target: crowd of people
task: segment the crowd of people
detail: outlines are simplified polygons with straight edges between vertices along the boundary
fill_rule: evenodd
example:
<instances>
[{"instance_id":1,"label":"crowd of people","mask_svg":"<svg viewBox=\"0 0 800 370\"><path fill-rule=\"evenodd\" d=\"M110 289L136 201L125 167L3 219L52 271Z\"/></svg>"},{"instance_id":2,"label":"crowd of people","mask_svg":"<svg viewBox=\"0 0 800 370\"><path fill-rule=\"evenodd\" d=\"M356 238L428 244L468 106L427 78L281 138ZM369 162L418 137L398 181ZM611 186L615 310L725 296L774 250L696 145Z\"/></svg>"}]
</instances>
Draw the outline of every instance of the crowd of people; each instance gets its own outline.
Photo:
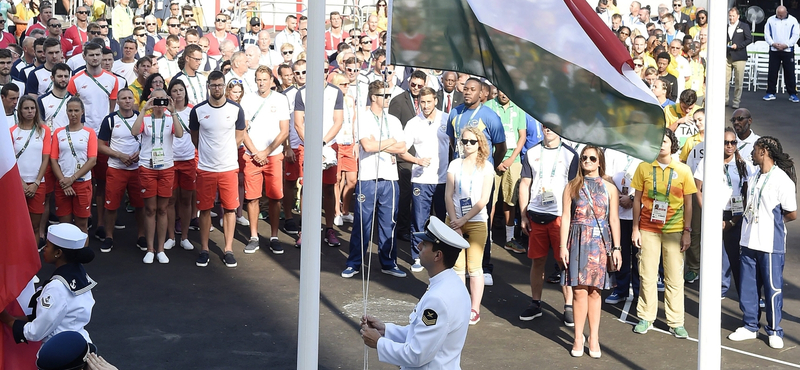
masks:
<instances>
[{"instance_id":1,"label":"crowd of people","mask_svg":"<svg viewBox=\"0 0 800 370\"><path fill-rule=\"evenodd\" d=\"M369 242L376 240L381 272L401 279L408 274L397 264L399 240L409 244L411 272L425 270L418 246L432 214L468 241L452 268L470 292L470 326L479 323L484 285L492 285L492 230L504 230L504 249L531 258L531 303L519 316L525 321L541 316L544 280L562 285L565 324L576 328L573 356L583 355L585 320L589 318L589 355L599 357L600 290L614 289L604 302L614 304L638 296L636 333L645 334L656 319L659 291L664 291L667 323L675 337L684 338L684 285L698 280L702 191L707 13L688 2L673 1L673 12L661 5L655 18L635 0L625 16L608 0L599 0L596 11L630 51L634 69L663 106L667 128L658 158L649 163L619 152L562 139L554 129L560 123L545 116L540 124L484 78L456 72L393 66L386 59L387 1L380 0L362 28L344 29L344 16L332 11L325 36L326 83L322 102L307 102L306 79L307 18L289 15L282 30L274 35L253 15L245 32L231 31L231 15L222 11L205 34L194 19L194 7L173 2L163 18L130 9L128 0L120 0L107 17L88 1L77 8L75 22L62 32L63 21L52 15L52 4L40 2L25 33L0 37L0 94L13 140L35 236L45 244L48 223L74 224L80 231L101 241L100 253L135 243L113 238L116 230L134 226L145 264L170 262L166 252L175 247L198 251L196 265L203 268L210 263L209 238L216 217L225 236L220 258L227 267L236 267L234 229L237 224L249 227L250 239L240 250L250 255L265 245L274 254L284 254L280 231L295 237L295 248L303 245L300 225L305 127L323 128L323 243L341 247L337 227L352 223L344 279L360 273ZM745 325L729 336L732 341L756 338L759 310L767 314L770 347L781 348L781 279L785 246L785 222L795 219L794 166L775 137L758 137L751 128L753 117L741 104L741 52L753 38L734 7L730 10L728 66L735 78L732 125L725 136L725 187L731 191L724 212L724 299L731 286L738 292ZM771 38L777 54L797 42L797 28L781 28ZM323 104L323 122L306 122L306 106ZM554 274L544 279L549 250L559 262ZM134 214L133 224L120 221L119 208ZM269 236L258 233L261 220L269 224ZM795 20L783 11L776 22ZM502 218L503 227L492 227L493 219ZM199 230L199 238L189 238L190 230Z\"/></svg>"}]
</instances>

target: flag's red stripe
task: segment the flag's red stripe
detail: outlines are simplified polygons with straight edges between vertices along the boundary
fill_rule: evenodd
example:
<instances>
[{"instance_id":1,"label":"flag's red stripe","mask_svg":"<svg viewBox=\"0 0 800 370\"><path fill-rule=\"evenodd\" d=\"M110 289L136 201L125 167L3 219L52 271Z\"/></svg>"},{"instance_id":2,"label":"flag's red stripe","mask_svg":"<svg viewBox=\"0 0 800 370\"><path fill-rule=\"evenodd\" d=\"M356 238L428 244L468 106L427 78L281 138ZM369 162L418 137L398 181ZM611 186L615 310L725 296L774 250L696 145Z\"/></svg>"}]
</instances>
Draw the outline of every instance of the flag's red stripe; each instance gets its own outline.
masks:
<instances>
[{"instance_id":1,"label":"flag's red stripe","mask_svg":"<svg viewBox=\"0 0 800 370\"><path fill-rule=\"evenodd\" d=\"M614 33L596 14L596 13L586 0L564 0L566 5L584 31L607 60L621 75L622 71L622 66L627 63L633 69L632 59L629 53Z\"/></svg>"},{"instance_id":2,"label":"flag's red stripe","mask_svg":"<svg viewBox=\"0 0 800 370\"><path fill-rule=\"evenodd\" d=\"M3 325L2 336L2 344L0 347L0 370L37 370L35 363L38 351L42 342L29 342L26 344L18 344L14 342L12 331L8 326ZM17 301L15 300L5 307L6 311L13 316L24 316L24 312Z\"/></svg>"}]
</instances>

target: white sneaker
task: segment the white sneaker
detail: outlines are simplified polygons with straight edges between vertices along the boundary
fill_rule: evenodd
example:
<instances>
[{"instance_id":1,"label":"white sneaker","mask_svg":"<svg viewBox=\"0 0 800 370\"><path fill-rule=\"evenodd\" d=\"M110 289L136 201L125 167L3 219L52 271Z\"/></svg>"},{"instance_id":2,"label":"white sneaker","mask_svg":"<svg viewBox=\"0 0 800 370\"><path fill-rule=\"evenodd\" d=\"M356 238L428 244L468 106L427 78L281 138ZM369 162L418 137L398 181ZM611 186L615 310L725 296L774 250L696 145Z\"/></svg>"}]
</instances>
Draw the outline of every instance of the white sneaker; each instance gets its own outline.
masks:
<instances>
[{"instance_id":1,"label":"white sneaker","mask_svg":"<svg viewBox=\"0 0 800 370\"><path fill-rule=\"evenodd\" d=\"M147 252L143 259L143 262L146 264L152 264L154 260L155 254L152 252Z\"/></svg>"},{"instance_id":2,"label":"white sneaker","mask_svg":"<svg viewBox=\"0 0 800 370\"><path fill-rule=\"evenodd\" d=\"M223 218L219 218L219 224L220 228L223 228ZM212 232L213 230L213 225L212 227Z\"/></svg>"},{"instance_id":3,"label":"white sneaker","mask_svg":"<svg viewBox=\"0 0 800 370\"><path fill-rule=\"evenodd\" d=\"M175 244L175 240L173 239L169 239L165 242L164 247L164 249L167 250L169 250L173 248Z\"/></svg>"},{"instance_id":4,"label":"white sneaker","mask_svg":"<svg viewBox=\"0 0 800 370\"><path fill-rule=\"evenodd\" d=\"M236 219L237 224L244 226L250 226L250 223L248 219L243 216L241 216Z\"/></svg>"},{"instance_id":5,"label":"white sneaker","mask_svg":"<svg viewBox=\"0 0 800 370\"><path fill-rule=\"evenodd\" d=\"M487 286L493 286L493 279L492 275L488 273L484 273L484 285Z\"/></svg>"},{"instance_id":6,"label":"white sneaker","mask_svg":"<svg viewBox=\"0 0 800 370\"><path fill-rule=\"evenodd\" d=\"M744 327L739 327L736 331L728 335L728 339L732 341L741 341L755 339L757 338L758 333L751 331ZM772 340L772 335L770 338L770 345Z\"/></svg>"},{"instance_id":7,"label":"white sneaker","mask_svg":"<svg viewBox=\"0 0 800 370\"><path fill-rule=\"evenodd\" d=\"M165 253L166 252L160 252L156 254L156 259L157 257L158 262L164 264L169 263L169 259Z\"/></svg>"},{"instance_id":8,"label":"white sneaker","mask_svg":"<svg viewBox=\"0 0 800 370\"><path fill-rule=\"evenodd\" d=\"M185 239L180 242L181 247L185 250L193 250L194 248L194 247L191 242L187 239Z\"/></svg>"},{"instance_id":9,"label":"white sneaker","mask_svg":"<svg viewBox=\"0 0 800 370\"><path fill-rule=\"evenodd\" d=\"M342 215L336 215L333 222L335 226L342 226L343 224L343 219Z\"/></svg>"},{"instance_id":10,"label":"white sneaker","mask_svg":"<svg viewBox=\"0 0 800 370\"><path fill-rule=\"evenodd\" d=\"M784 347L784 343L782 338L780 336L776 335L770 335L769 338L769 346L774 349L781 349Z\"/></svg>"},{"instance_id":11,"label":"white sneaker","mask_svg":"<svg viewBox=\"0 0 800 370\"><path fill-rule=\"evenodd\" d=\"M354 215L352 214L341 215L343 222L352 224L354 221Z\"/></svg>"},{"instance_id":12,"label":"white sneaker","mask_svg":"<svg viewBox=\"0 0 800 370\"><path fill-rule=\"evenodd\" d=\"M210 211L210 216L214 218L218 217L218 214L213 211Z\"/></svg>"},{"instance_id":13,"label":"white sneaker","mask_svg":"<svg viewBox=\"0 0 800 370\"><path fill-rule=\"evenodd\" d=\"M421 265L420 260L419 258L418 258L414 260L414 264L412 264L411 268L410 268L412 272L422 272L424 269L425 268Z\"/></svg>"}]
</instances>

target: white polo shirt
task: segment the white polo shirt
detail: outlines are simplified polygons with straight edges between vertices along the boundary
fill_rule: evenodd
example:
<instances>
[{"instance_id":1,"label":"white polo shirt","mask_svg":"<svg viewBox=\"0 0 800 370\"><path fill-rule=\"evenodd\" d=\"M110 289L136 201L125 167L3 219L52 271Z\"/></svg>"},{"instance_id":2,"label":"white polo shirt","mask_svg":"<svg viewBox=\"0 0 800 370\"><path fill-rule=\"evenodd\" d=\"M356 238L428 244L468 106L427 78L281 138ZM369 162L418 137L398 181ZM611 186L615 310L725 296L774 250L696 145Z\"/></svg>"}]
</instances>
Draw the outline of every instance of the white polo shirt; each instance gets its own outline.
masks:
<instances>
[{"instance_id":1,"label":"white polo shirt","mask_svg":"<svg viewBox=\"0 0 800 370\"><path fill-rule=\"evenodd\" d=\"M210 172L225 172L239 169L238 160L238 148L236 140L236 131L245 129L245 118L243 109L237 104L230 100L226 100L222 106L216 107L211 106L208 101L204 101L191 109L189 120L189 128L193 131L199 131L198 148L199 161L197 169Z\"/></svg>"},{"instance_id":2,"label":"white polo shirt","mask_svg":"<svg viewBox=\"0 0 800 370\"><path fill-rule=\"evenodd\" d=\"M266 149L275 139L280 133L280 121L289 120L290 116L289 102L286 96L280 93L271 91L265 99L257 94L247 94L243 97L242 104L246 121L250 124L248 134L256 149L260 151ZM281 154L283 150L282 143L268 155L271 156ZM246 149L247 154L254 155L250 151Z\"/></svg>"},{"instance_id":3,"label":"white polo shirt","mask_svg":"<svg viewBox=\"0 0 800 370\"><path fill-rule=\"evenodd\" d=\"M746 216L749 208L753 210L753 217L743 217L740 245L753 250L771 253L786 253L786 228L781 211L792 212L797 210L795 184L781 169L774 165L768 174L761 174L759 170L749 178L748 204L744 207Z\"/></svg>"},{"instance_id":4,"label":"white polo shirt","mask_svg":"<svg viewBox=\"0 0 800 370\"><path fill-rule=\"evenodd\" d=\"M430 121L421 113L408 121L404 129L407 150L413 146L416 152L415 158L430 158L431 162L427 168L416 164L412 165L412 183L427 184L446 184L449 158L448 148L450 143L449 137L446 132L447 120L448 116L438 109L434 113L433 117Z\"/></svg>"},{"instance_id":5,"label":"white polo shirt","mask_svg":"<svg viewBox=\"0 0 800 370\"><path fill-rule=\"evenodd\" d=\"M403 126L398 119L384 111L383 117L376 117L370 109L368 108L360 112L360 124L358 128L358 138L360 142L363 139L372 137L376 140L386 140L393 137L397 142L404 142ZM368 153L363 149L363 145L360 145L358 180L362 181L380 179L396 181L399 179L395 155L385 152L378 152Z\"/></svg>"}]
</instances>

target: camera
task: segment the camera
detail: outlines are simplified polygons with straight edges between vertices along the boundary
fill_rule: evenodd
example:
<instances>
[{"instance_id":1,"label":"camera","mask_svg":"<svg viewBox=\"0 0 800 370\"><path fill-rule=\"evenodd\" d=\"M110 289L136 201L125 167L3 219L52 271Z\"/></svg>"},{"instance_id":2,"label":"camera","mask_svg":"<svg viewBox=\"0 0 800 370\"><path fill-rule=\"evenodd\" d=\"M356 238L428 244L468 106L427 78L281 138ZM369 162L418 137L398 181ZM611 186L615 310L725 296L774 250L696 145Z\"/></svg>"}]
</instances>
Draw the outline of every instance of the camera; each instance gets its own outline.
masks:
<instances>
[{"instance_id":1,"label":"camera","mask_svg":"<svg viewBox=\"0 0 800 370\"><path fill-rule=\"evenodd\" d=\"M169 99L165 98L155 98L153 101L153 105L156 106L161 107L165 107L169 105Z\"/></svg>"}]
</instances>

